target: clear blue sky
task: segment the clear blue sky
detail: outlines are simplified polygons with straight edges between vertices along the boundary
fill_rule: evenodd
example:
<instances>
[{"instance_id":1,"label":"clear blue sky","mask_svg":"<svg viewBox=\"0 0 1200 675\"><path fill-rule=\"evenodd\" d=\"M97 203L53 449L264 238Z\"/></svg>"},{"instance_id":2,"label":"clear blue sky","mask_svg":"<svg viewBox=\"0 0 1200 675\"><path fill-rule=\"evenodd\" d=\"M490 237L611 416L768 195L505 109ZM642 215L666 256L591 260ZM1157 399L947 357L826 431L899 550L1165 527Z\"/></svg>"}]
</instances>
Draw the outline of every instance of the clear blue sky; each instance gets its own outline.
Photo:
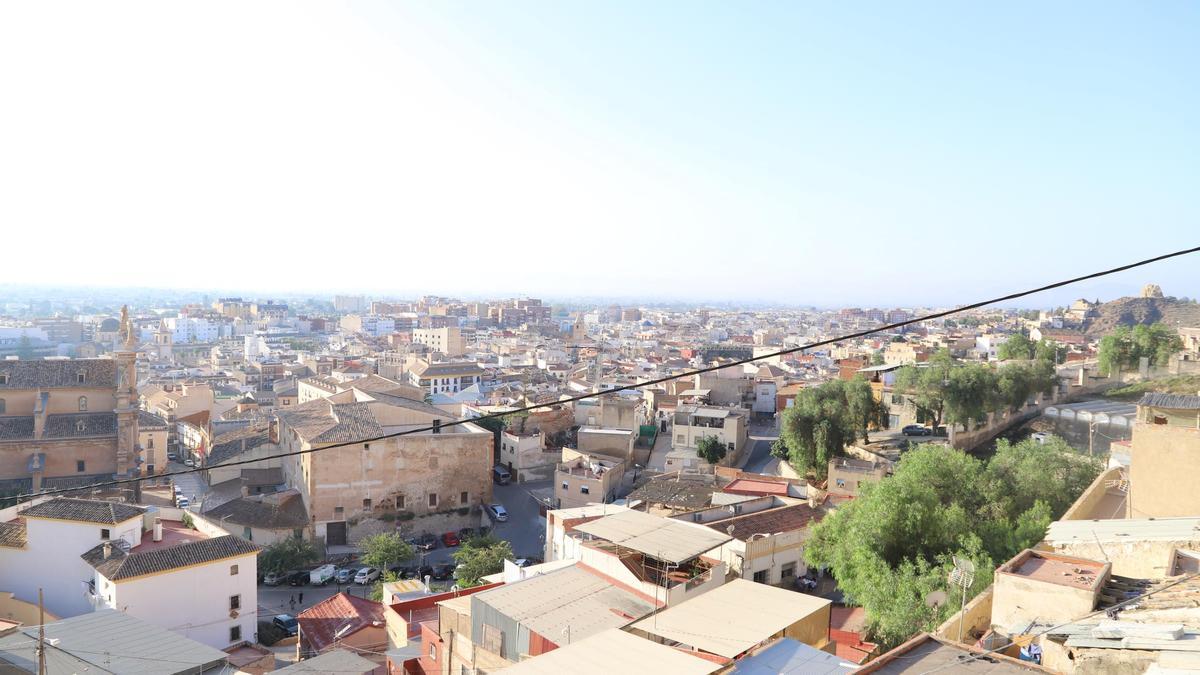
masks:
<instances>
[{"instance_id":1,"label":"clear blue sky","mask_svg":"<svg viewBox=\"0 0 1200 675\"><path fill-rule=\"evenodd\" d=\"M17 109L0 112L10 147L0 169L17 198L0 203L0 218L17 226L16 243L36 244L49 228L74 235L58 242L84 282L150 283L170 250L204 274L168 274L161 285L334 290L735 299L812 304L945 305L1200 243L1200 39L1200 3L480 2L288 4L78 6L69 14L41 7L0 8L0 58L23 66L0 77ZM1031 302L1047 306L1079 295L1113 297L1155 281L1169 294L1200 297L1199 256ZM302 272L280 278L281 263L247 268L230 241L284 249ZM9 261L0 281L50 281L35 261ZM132 251L135 267L90 266L98 252L115 258ZM116 246L101 235L116 228L139 233ZM331 262L327 276L308 273L306 259Z\"/></svg>"}]
</instances>

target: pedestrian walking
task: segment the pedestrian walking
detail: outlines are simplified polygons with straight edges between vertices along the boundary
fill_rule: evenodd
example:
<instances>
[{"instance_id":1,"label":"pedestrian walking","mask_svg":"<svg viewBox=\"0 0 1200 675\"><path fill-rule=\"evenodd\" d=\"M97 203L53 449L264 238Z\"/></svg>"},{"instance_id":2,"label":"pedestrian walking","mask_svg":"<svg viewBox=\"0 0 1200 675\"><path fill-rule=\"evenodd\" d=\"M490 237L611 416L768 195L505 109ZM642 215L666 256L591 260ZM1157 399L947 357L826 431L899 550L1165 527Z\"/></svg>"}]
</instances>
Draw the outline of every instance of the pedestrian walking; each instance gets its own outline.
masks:
<instances>
[{"instance_id":1,"label":"pedestrian walking","mask_svg":"<svg viewBox=\"0 0 1200 675\"><path fill-rule=\"evenodd\" d=\"M303 592L300 592L298 598L298 603L303 606L303 596L304 596Z\"/></svg>"},{"instance_id":2,"label":"pedestrian walking","mask_svg":"<svg viewBox=\"0 0 1200 675\"><path fill-rule=\"evenodd\" d=\"M290 601L289 599L290 604L294 606L296 602L296 598L294 592L290 597Z\"/></svg>"}]
</instances>

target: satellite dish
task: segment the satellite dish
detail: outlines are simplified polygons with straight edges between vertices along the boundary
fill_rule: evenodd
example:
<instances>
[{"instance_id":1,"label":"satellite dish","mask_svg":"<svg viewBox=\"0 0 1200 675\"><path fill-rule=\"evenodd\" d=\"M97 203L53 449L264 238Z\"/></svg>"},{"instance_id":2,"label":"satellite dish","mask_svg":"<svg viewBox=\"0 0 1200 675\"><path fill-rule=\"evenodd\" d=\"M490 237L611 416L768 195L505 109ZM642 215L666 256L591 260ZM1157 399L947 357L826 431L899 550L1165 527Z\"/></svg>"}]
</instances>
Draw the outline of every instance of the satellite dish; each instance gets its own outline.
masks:
<instances>
[{"instance_id":1,"label":"satellite dish","mask_svg":"<svg viewBox=\"0 0 1200 675\"><path fill-rule=\"evenodd\" d=\"M925 603L928 607L935 608L942 606L947 602L948 598L947 593L942 590L935 590L926 596Z\"/></svg>"}]
</instances>

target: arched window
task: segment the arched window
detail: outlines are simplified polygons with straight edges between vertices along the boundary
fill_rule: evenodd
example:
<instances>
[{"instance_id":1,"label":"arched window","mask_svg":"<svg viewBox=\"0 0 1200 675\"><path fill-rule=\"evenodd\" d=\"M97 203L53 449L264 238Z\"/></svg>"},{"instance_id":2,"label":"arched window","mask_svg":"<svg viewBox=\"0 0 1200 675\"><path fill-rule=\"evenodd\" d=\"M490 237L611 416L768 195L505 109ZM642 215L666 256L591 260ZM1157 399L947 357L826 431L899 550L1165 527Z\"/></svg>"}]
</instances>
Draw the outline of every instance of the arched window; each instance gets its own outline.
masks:
<instances>
[{"instance_id":1,"label":"arched window","mask_svg":"<svg viewBox=\"0 0 1200 675\"><path fill-rule=\"evenodd\" d=\"M79 396L78 403L79 411L83 412L87 411L87 396Z\"/></svg>"}]
</instances>

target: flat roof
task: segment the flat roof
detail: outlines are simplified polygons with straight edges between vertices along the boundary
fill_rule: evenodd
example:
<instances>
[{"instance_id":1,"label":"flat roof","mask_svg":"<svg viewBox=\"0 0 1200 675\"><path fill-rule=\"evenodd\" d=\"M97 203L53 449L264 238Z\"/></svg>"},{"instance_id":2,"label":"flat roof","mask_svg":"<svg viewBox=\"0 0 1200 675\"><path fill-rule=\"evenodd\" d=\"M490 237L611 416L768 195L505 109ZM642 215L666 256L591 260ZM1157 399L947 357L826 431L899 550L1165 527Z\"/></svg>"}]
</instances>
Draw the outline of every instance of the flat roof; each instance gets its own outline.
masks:
<instances>
[{"instance_id":1,"label":"flat roof","mask_svg":"<svg viewBox=\"0 0 1200 675\"><path fill-rule=\"evenodd\" d=\"M586 572L578 564L473 595L473 602L479 602L550 640L562 639L568 629L574 639L581 639L609 628L619 628L649 613L654 608L651 603L597 575Z\"/></svg>"},{"instance_id":2,"label":"flat roof","mask_svg":"<svg viewBox=\"0 0 1200 675\"><path fill-rule=\"evenodd\" d=\"M551 510L547 513L553 513L560 520L565 520L588 517L612 515L623 512L628 511L628 507L616 504L601 504L591 504L579 507Z\"/></svg>"},{"instance_id":3,"label":"flat roof","mask_svg":"<svg viewBox=\"0 0 1200 675\"><path fill-rule=\"evenodd\" d=\"M654 672L684 675L707 675L722 669L724 665L697 657L614 628L607 630L503 669L504 673L519 675L561 675L566 672L575 675L609 675L616 673Z\"/></svg>"},{"instance_id":4,"label":"flat roof","mask_svg":"<svg viewBox=\"0 0 1200 675\"><path fill-rule=\"evenodd\" d=\"M1170 518L1087 520L1063 520L1051 522L1045 541L1052 545L1060 545L1080 543L1096 543L1150 541L1200 541L1200 518L1192 517Z\"/></svg>"},{"instance_id":5,"label":"flat roof","mask_svg":"<svg viewBox=\"0 0 1200 675\"><path fill-rule=\"evenodd\" d=\"M690 560L731 540L730 536L718 533L706 527L650 515L642 512L629 510L582 524L573 529L665 561L679 563Z\"/></svg>"},{"instance_id":6,"label":"flat roof","mask_svg":"<svg viewBox=\"0 0 1200 675\"><path fill-rule=\"evenodd\" d=\"M753 648L789 626L831 605L830 600L741 579L736 579L692 599L661 612L655 616L635 623L633 627L644 632L688 645L707 652L731 658Z\"/></svg>"},{"instance_id":7,"label":"flat roof","mask_svg":"<svg viewBox=\"0 0 1200 675\"><path fill-rule=\"evenodd\" d=\"M1009 561L998 568L999 573L1023 577L1043 582L1087 590L1096 590L1104 582L1107 565L1098 561L1026 549Z\"/></svg>"}]
</instances>

